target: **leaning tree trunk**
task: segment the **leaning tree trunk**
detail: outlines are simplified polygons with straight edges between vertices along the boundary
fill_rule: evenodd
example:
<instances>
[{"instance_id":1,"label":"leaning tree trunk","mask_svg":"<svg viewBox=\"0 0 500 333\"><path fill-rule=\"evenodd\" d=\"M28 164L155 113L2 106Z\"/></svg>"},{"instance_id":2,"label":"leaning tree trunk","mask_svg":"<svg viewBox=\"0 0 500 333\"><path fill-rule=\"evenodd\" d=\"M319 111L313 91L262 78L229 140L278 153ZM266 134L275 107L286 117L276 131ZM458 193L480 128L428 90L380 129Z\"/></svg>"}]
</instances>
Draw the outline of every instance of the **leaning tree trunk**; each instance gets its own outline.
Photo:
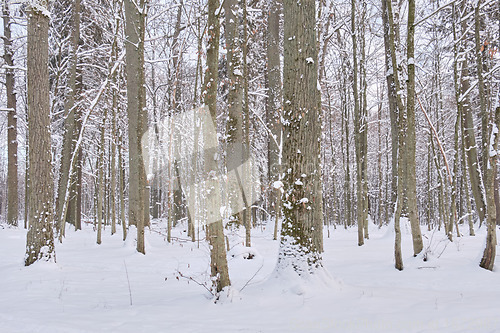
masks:
<instances>
[{"instance_id":1,"label":"leaning tree trunk","mask_svg":"<svg viewBox=\"0 0 500 333\"><path fill-rule=\"evenodd\" d=\"M321 255L323 250L322 235L323 228L322 191L320 163L320 140L321 132L320 109L320 93L317 86L317 63L318 57L316 43L315 0L304 0L300 2L284 1L284 101L283 125L284 131L283 160L286 171L284 178L283 210L284 218L277 267L278 271L291 267L299 276L312 273L314 269L322 266Z\"/></svg>"},{"instance_id":2,"label":"leaning tree trunk","mask_svg":"<svg viewBox=\"0 0 500 333\"><path fill-rule=\"evenodd\" d=\"M129 125L129 224L137 226L137 251L141 253L145 254L144 234L145 218L145 208L147 200L146 195L146 185L145 168L142 144L143 135L145 134L145 126L147 119L145 95L144 50L145 15L146 17L146 0L141 0L137 4L131 0L125 0L125 6L126 26L125 30L128 42L126 44L127 97L128 102L127 106Z\"/></svg>"},{"instance_id":3,"label":"leaning tree trunk","mask_svg":"<svg viewBox=\"0 0 500 333\"><path fill-rule=\"evenodd\" d=\"M46 9L47 1L39 1L38 7L28 7L27 72L27 83L29 130L29 169L31 194L28 201L29 207L29 219L30 223L27 235L27 241L25 261L26 266L30 265L39 259L46 260L55 260L55 252L53 234L53 189L51 155L50 112L49 85L48 56L48 41L49 15Z\"/></svg>"},{"instance_id":4,"label":"leaning tree trunk","mask_svg":"<svg viewBox=\"0 0 500 333\"><path fill-rule=\"evenodd\" d=\"M3 7L4 43L4 53L3 57L5 62L8 67L5 70L5 84L6 88L8 117L7 124L8 128L7 132L8 144L8 161L7 184L7 193L8 197L7 208L7 222L9 225L18 226L18 173L17 152L18 148L17 139L17 126L16 105L15 82L13 54L10 21L10 13L7 1L5 1Z\"/></svg>"},{"instance_id":5,"label":"leaning tree trunk","mask_svg":"<svg viewBox=\"0 0 500 333\"><path fill-rule=\"evenodd\" d=\"M209 113L205 118L203 134L205 152L204 150L205 177L208 177L206 189L209 192L206 199L207 221L207 237L210 245L211 259L211 274L214 290L217 294L225 287L230 286L224 236L222 219L220 211L221 205L220 176L218 170L218 162L217 153L218 149L217 126L216 116L217 114L217 96L218 64L220 32L219 13L219 0L208 0L208 34L207 57L207 70L205 74L205 78L204 101Z\"/></svg>"}]
</instances>

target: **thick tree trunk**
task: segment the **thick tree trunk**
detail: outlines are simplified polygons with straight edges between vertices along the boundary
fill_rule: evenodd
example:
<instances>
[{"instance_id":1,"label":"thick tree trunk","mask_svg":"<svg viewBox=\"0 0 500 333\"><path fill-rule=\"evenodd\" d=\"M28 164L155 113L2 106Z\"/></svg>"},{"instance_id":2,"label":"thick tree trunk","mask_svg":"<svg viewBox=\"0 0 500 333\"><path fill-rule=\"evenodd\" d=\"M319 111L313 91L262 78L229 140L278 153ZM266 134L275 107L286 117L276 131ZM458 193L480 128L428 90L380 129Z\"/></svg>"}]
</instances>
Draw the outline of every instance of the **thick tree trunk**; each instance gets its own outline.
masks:
<instances>
[{"instance_id":1,"label":"thick tree trunk","mask_svg":"<svg viewBox=\"0 0 500 333\"><path fill-rule=\"evenodd\" d=\"M146 0L142 0L138 3L131 0L125 0L125 6L126 26L125 30L127 39L126 48L127 97L128 101L127 107L129 124L129 224L137 226L137 251L141 253L145 254L144 234L144 228L146 221L145 215L150 213L146 209L149 205L149 201L146 195L146 185L145 168L142 144L143 135L145 134L145 124L147 124L147 119L145 93L144 52L144 41L146 6Z\"/></svg>"},{"instance_id":2,"label":"thick tree trunk","mask_svg":"<svg viewBox=\"0 0 500 333\"><path fill-rule=\"evenodd\" d=\"M51 156L50 117L49 82L48 59L48 41L49 15L46 9L47 3L41 0L36 8L28 7L27 75L29 126L29 169L31 194L29 200L29 218L30 224L27 236L27 241L25 261L26 266L30 265L39 259L46 260L55 260L55 252L53 234L53 188Z\"/></svg>"},{"instance_id":3,"label":"thick tree trunk","mask_svg":"<svg viewBox=\"0 0 500 333\"><path fill-rule=\"evenodd\" d=\"M209 113L205 118L203 135L205 151L204 150L205 172L206 178L208 176L206 189L208 192L206 205L207 215L207 237L210 245L211 253L211 274L214 290L217 294L224 288L230 285L227 262L224 236L222 219L220 211L221 206L220 177L218 170L218 162L217 153L218 149L217 126L216 115L217 117L217 106L218 64L220 32L220 26L218 13L219 7L219 0L208 0L208 24L207 69L205 77L204 101Z\"/></svg>"},{"instance_id":4,"label":"thick tree trunk","mask_svg":"<svg viewBox=\"0 0 500 333\"><path fill-rule=\"evenodd\" d=\"M284 5L284 119L283 163L285 167L283 205L284 218L277 267L279 271L290 267L301 276L312 273L314 269L322 266L321 255L323 250L322 237L323 226L322 193L320 162L320 140L321 132L320 109L320 93L317 86L317 63L318 59L316 43L315 0L304 0L300 2L286 1Z\"/></svg>"},{"instance_id":5,"label":"thick tree trunk","mask_svg":"<svg viewBox=\"0 0 500 333\"><path fill-rule=\"evenodd\" d=\"M18 167L17 152L18 148L17 139L17 126L15 82L13 52L12 45L10 21L10 11L6 0L3 5L4 49L4 53L3 57L6 65L9 67L5 69L5 81L7 100L7 107L8 111L7 120L8 160L7 183L7 222L9 225L18 226Z\"/></svg>"}]
</instances>

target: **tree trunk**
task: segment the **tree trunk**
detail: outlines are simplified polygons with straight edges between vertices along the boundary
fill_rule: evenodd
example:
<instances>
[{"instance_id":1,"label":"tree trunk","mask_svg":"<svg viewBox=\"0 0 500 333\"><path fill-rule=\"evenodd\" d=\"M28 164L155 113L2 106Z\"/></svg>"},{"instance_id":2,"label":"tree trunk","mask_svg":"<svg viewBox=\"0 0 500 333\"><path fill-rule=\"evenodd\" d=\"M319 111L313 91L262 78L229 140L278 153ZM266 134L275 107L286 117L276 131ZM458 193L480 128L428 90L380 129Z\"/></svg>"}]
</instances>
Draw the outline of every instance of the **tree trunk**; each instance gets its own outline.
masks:
<instances>
[{"instance_id":1,"label":"tree trunk","mask_svg":"<svg viewBox=\"0 0 500 333\"><path fill-rule=\"evenodd\" d=\"M251 178L250 174L252 170L250 156L250 114L249 95L248 78L249 74L248 69L248 33L247 10L246 0L242 0L243 4L243 41L242 45L243 67L243 88L244 92L243 99L244 105L243 109L244 113L243 125L242 152L242 166L243 166L241 175L243 202L244 206L242 214L242 223L245 227L245 245L249 248L251 245L252 217L250 213L250 205L252 204L246 194L252 192Z\"/></svg>"},{"instance_id":2,"label":"tree trunk","mask_svg":"<svg viewBox=\"0 0 500 333\"><path fill-rule=\"evenodd\" d=\"M270 207L273 208L275 216L275 229L277 232L277 227L280 216L281 208L281 195L279 191L275 190L273 186L275 182L279 180L279 174L281 169L280 158L280 149L279 144L281 141L281 134L282 130L280 121L282 106L282 87L280 57L280 17L282 6L282 0L268 0L268 7L267 46L266 52L267 56L268 95L266 109L267 125L271 132L268 135L268 175L271 186L271 192L269 196Z\"/></svg>"},{"instance_id":3,"label":"tree trunk","mask_svg":"<svg viewBox=\"0 0 500 333\"><path fill-rule=\"evenodd\" d=\"M242 218L242 211L243 205L242 198L245 194L245 188L240 187L242 175L240 171L243 161L243 119L242 115L243 109L243 74L241 54L241 40L239 36L240 7L237 0L224 0L225 16L225 26L227 57L227 72L229 83L229 89L227 97L228 120L227 121L227 141L226 165L228 176L227 193L228 191L228 203L231 210L232 219L241 225L243 223Z\"/></svg>"},{"instance_id":4,"label":"tree trunk","mask_svg":"<svg viewBox=\"0 0 500 333\"><path fill-rule=\"evenodd\" d=\"M475 5L474 12L474 34L475 48L476 70L478 80L477 84L480 109L481 125L481 159L480 159L482 170L482 175L484 184L488 184L487 173L488 149L489 134L488 129L490 116L487 107L487 95L484 77L483 76L483 68L484 64L483 59L483 54L481 51L482 44L480 35L481 25L480 9L482 4L482 0L478 0Z\"/></svg>"},{"instance_id":5,"label":"tree trunk","mask_svg":"<svg viewBox=\"0 0 500 333\"><path fill-rule=\"evenodd\" d=\"M357 205L358 246L362 246L364 243L365 222L365 202L366 198L364 195L364 160L366 157L364 154L364 148L362 136L365 126L360 104L360 100L358 74L358 50L357 43L358 35L356 32L356 26L355 22L356 14L356 0L351 0L351 25L353 49L353 82L354 116L354 130L356 157L356 166L357 176L356 183Z\"/></svg>"},{"instance_id":6,"label":"tree trunk","mask_svg":"<svg viewBox=\"0 0 500 333\"><path fill-rule=\"evenodd\" d=\"M393 69L391 61L391 53L389 32L389 22L387 10L387 0L382 0L382 16L384 28L384 42L385 54L386 76L388 95L388 99L391 128L391 179L391 192L389 208L391 214L394 214L394 210L397 198L398 150L398 134L399 130L398 121L398 113L396 96L396 89L394 79L394 75L397 69Z\"/></svg>"},{"instance_id":7,"label":"tree trunk","mask_svg":"<svg viewBox=\"0 0 500 333\"><path fill-rule=\"evenodd\" d=\"M315 0L304 0L300 2L286 1L284 6L284 125L283 163L286 169L284 180L283 211L284 217L277 268L283 270L290 266L299 275L311 274L314 269L322 266L321 262L323 221L321 173L320 166L320 140L321 132L320 109L320 94L317 87L317 63L318 59L316 43Z\"/></svg>"},{"instance_id":8,"label":"tree trunk","mask_svg":"<svg viewBox=\"0 0 500 333\"><path fill-rule=\"evenodd\" d=\"M125 242L127 235L127 226L125 210L125 168L123 159L122 155L123 145L123 139L120 134L119 140L118 151L118 159L119 175L120 177L119 182L120 204L120 218L122 226L123 240Z\"/></svg>"},{"instance_id":9,"label":"tree trunk","mask_svg":"<svg viewBox=\"0 0 500 333\"><path fill-rule=\"evenodd\" d=\"M183 4L183 0L180 0L176 19L175 30L173 35L172 50L172 65L174 73L173 85L174 87L173 97L171 105L173 111L176 116L174 118L173 138L174 152L173 175L175 180L173 191L173 225L176 226L178 222L187 216L189 220L189 211L186 215L186 199L182 189L180 168L178 159L181 155L181 144L182 140L181 135L181 128L182 96L182 74L181 66L182 50L179 41L179 37L181 30Z\"/></svg>"},{"instance_id":10,"label":"tree trunk","mask_svg":"<svg viewBox=\"0 0 500 333\"><path fill-rule=\"evenodd\" d=\"M60 174L56 205L56 221L59 232L59 241L62 242L62 239L65 235L65 225L68 220L76 225L76 221L71 221L69 211L73 213L71 217L75 217L76 214L74 202L75 193L71 193L68 197L67 192L75 189L74 183L77 177L75 168L71 167L72 155L79 153L75 151L75 142L78 137L77 126L78 121L76 114L75 104L77 89L77 54L80 36L80 0L76 0L73 4L72 13L71 42L71 49L70 60L71 62L68 85L70 90L65 103L65 128L61 158ZM72 198L73 205L65 202L68 198ZM63 212L66 206L67 211ZM74 171L70 174L71 169Z\"/></svg>"},{"instance_id":11,"label":"tree trunk","mask_svg":"<svg viewBox=\"0 0 500 333\"><path fill-rule=\"evenodd\" d=\"M210 245L211 259L211 274L214 290L217 294L224 288L230 285L226 254L223 226L220 210L221 206L220 179L218 168L218 156L217 120L216 122L217 110L218 62L220 33L220 26L218 13L219 9L219 0L208 0L208 21L207 70L205 74L205 78L204 101L209 113L205 118L203 135L205 151L204 150L205 174L208 178L206 188L208 192L206 205L207 213L207 237Z\"/></svg>"},{"instance_id":12,"label":"tree trunk","mask_svg":"<svg viewBox=\"0 0 500 333\"><path fill-rule=\"evenodd\" d=\"M126 26L125 31L128 42L126 44L127 101L128 100L127 106L129 125L129 223L137 227L137 251L141 253L145 254L144 234L145 218L145 208L149 206L146 196L146 186L145 167L143 153L143 149L141 141L145 132L145 124L147 124L147 119L145 93L144 52L144 41L146 6L146 0L140 0L138 4L131 0L125 0L125 6Z\"/></svg>"},{"instance_id":13,"label":"tree trunk","mask_svg":"<svg viewBox=\"0 0 500 333\"><path fill-rule=\"evenodd\" d=\"M28 6L27 75L27 80L29 123L29 169L31 194L29 200L29 218L30 224L27 236L27 241L25 261L26 266L30 265L39 259L46 260L55 260L55 252L53 234L53 188L51 156L49 80L48 61L48 41L49 15L46 1L39 1L37 7Z\"/></svg>"},{"instance_id":14,"label":"tree trunk","mask_svg":"<svg viewBox=\"0 0 500 333\"><path fill-rule=\"evenodd\" d=\"M464 129L464 136L463 141L465 146L465 150L467 154L467 160L470 182L476 208L481 224L485 221L486 215L486 201L482 176L479 165L479 161L474 130L473 118L468 95L468 91L470 87L470 77L467 58L468 57L464 56L459 58L462 62L461 67L460 85L456 88L457 92L457 103L461 105L462 111L462 125ZM465 18L462 22L462 31L467 31L468 27ZM462 46L460 50L462 54L465 50L465 46ZM463 15L467 15L465 11ZM461 6L464 7L465 3Z\"/></svg>"},{"instance_id":15,"label":"tree trunk","mask_svg":"<svg viewBox=\"0 0 500 333\"><path fill-rule=\"evenodd\" d=\"M423 244L420 225L417 201L416 170L416 163L415 159L416 149L415 122L415 63L414 46L415 28L414 24L415 18L415 0L408 0L408 21L407 50L408 81L407 86L407 133L406 138L407 170L407 189L409 216L412 234L414 255L415 256L421 252L423 248Z\"/></svg>"},{"instance_id":16,"label":"tree trunk","mask_svg":"<svg viewBox=\"0 0 500 333\"><path fill-rule=\"evenodd\" d=\"M493 271L496 254L497 239L496 230L496 208L494 195L495 189L494 181L492 181L496 176L497 172L498 146L500 122L500 107L498 104L499 95L497 93L497 104L494 115L492 115L492 120L495 120L490 125L489 131L491 135L488 147L487 177L491 181L486 185L487 207L487 229L486 246L480 263L480 267Z\"/></svg>"},{"instance_id":17,"label":"tree trunk","mask_svg":"<svg viewBox=\"0 0 500 333\"><path fill-rule=\"evenodd\" d=\"M7 193L8 198L7 205L7 223L12 226L18 226L18 169L17 152L18 148L17 139L17 109L16 104L15 81L13 54L10 21L10 11L6 0L3 5L4 47L4 53L3 57L6 65L9 67L5 69L5 81L7 100L8 118L7 122L8 130L7 138L8 142L7 146L8 152Z\"/></svg>"}]
</instances>

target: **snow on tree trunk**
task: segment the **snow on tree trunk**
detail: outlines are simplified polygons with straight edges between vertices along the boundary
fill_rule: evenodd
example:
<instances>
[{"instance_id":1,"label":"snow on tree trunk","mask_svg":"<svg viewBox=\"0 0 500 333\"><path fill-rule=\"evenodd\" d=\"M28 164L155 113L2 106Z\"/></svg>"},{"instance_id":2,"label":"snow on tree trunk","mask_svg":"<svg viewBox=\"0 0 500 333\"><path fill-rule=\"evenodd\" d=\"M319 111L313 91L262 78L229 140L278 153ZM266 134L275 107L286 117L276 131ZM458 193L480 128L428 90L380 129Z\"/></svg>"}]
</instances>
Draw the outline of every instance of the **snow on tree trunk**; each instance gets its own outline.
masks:
<instances>
[{"instance_id":1,"label":"snow on tree trunk","mask_svg":"<svg viewBox=\"0 0 500 333\"><path fill-rule=\"evenodd\" d=\"M48 39L49 17L46 8L47 3L43 2L36 6L28 9L27 72L27 89L29 139L29 152L30 196L28 200L30 225L28 229L25 262L26 267L39 260L55 260L55 252L53 234L53 188L51 154L50 111L48 57Z\"/></svg>"},{"instance_id":2,"label":"snow on tree trunk","mask_svg":"<svg viewBox=\"0 0 500 333\"><path fill-rule=\"evenodd\" d=\"M278 271L291 267L300 275L308 274L321 266L323 214L322 209L322 192L320 162L320 136L321 132L320 109L320 93L318 89L315 7L315 0L305 0L300 2L290 1L284 2L284 109L283 120L284 135L283 154L284 176L284 192L282 200L282 206L284 217L277 267Z\"/></svg>"},{"instance_id":3,"label":"snow on tree trunk","mask_svg":"<svg viewBox=\"0 0 500 333\"><path fill-rule=\"evenodd\" d=\"M207 191L206 206L207 212L207 237L210 245L211 261L211 275L215 292L218 293L225 287L230 285L225 245L223 226L220 208L221 208L220 176L218 170L218 146L216 118L217 112L217 94L219 43L220 38L219 7L219 0L208 0L208 24L207 69L205 76L204 100L206 107L203 112L207 113L204 118L208 120L203 125L204 152L205 176L208 177L206 189ZM209 131L209 126L213 129Z\"/></svg>"}]
</instances>

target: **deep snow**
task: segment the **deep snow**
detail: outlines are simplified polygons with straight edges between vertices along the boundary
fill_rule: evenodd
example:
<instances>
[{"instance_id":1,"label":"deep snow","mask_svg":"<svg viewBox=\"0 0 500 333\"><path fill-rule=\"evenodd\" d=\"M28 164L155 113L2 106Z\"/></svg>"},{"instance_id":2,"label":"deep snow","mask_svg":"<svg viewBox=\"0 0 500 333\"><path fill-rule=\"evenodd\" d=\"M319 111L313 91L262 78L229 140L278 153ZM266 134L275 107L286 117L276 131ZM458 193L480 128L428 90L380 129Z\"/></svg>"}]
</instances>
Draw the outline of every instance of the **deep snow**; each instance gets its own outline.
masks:
<instances>
[{"instance_id":1,"label":"deep snow","mask_svg":"<svg viewBox=\"0 0 500 333\"><path fill-rule=\"evenodd\" d=\"M422 227L428 259L425 263L420 256L413 259L408 225L403 224L403 255L405 268L401 273L393 268L393 227L370 227L370 239L361 247L357 247L357 229L330 228L331 238L325 238L324 271L305 283L286 273L276 278L274 271L279 243L272 240L272 229L257 228L252 231L253 247L249 250L243 248L244 232L228 232L232 249L228 254L230 275L233 286L217 304L205 288L197 284L209 282L209 252L205 242L189 243L182 226L173 230L174 242L169 245L165 239L163 222L146 232L146 256L135 252L134 230L130 230L129 239L123 243L120 232L111 237L109 228L104 231L102 245L97 245L92 225L86 225L84 231L75 232L68 228L65 242L56 246L57 263L37 263L28 268L23 266L26 230L0 226L0 319L0 332L288 332L500 332L500 277L498 271L492 272L481 269L478 265L485 241L486 228L478 229L475 237L467 236L467 228L462 225L461 230L465 235L451 243L446 240L443 232L428 232ZM248 260L248 252L254 257Z\"/></svg>"}]
</instances>

